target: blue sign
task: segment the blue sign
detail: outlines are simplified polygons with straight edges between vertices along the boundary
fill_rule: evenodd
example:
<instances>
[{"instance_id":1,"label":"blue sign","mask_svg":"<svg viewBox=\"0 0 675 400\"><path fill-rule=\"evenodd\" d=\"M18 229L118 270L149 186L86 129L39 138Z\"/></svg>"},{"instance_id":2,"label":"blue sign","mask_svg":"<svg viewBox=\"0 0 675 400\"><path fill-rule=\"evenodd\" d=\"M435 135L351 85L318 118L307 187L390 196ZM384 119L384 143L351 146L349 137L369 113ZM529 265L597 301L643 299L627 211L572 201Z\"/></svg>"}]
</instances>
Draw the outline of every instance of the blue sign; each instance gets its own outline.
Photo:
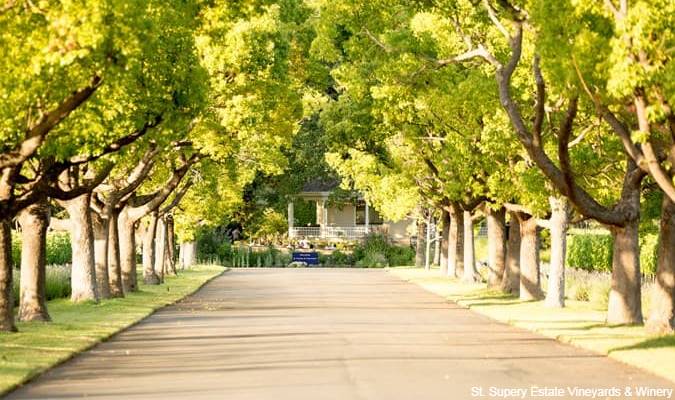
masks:
<instances>
[{"instance_id":1,"label":"blue sign","mask_svg":"<svg viewBox=\"0 0 675 400\"><path fill-rule=\"evenodd\" d=\"M309 265L319 265L319 254L316 252L292 252L292 262L303 262Z\"/></svg>"}]
</instances>

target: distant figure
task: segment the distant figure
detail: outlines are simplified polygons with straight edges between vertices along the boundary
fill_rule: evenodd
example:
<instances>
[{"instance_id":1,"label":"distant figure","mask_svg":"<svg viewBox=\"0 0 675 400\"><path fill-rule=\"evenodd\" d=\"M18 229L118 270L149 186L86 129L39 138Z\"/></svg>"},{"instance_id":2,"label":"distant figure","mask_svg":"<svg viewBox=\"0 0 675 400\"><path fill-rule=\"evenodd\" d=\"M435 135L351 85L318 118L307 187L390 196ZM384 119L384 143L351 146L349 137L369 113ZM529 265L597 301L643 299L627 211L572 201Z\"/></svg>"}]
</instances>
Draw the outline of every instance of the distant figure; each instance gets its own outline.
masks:
<instances>
[{"instance_id":1,"label":"distant figure","mask_svg":"<svg viewBox=\"0 0 675 400\"><path fill-rule=\"evenodd\" d=\"M238 228L234 228L231 233L232 241L234 242L239 240L240 236L240 232Z\"/></svg>"}]
</instances>

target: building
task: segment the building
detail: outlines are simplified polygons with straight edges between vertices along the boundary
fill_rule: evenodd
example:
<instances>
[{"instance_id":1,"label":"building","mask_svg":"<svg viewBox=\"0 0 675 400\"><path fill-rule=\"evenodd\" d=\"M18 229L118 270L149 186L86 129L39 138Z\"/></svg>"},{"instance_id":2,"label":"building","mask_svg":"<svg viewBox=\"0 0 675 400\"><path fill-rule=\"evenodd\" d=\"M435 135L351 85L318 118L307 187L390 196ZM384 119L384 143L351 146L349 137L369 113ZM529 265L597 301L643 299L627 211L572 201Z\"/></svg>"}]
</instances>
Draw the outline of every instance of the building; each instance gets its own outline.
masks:
<instances>
[{"instance_id":1,"label":"building","mask_svg":"<svg viewBox=\"0 0 675 400\"><path fill-rule=\"evenodd\" d=\"M380 232L399 242L409 242L411 234L414 230L414 220L410 218L399 221L385 221L374 208L370 207L367 201L358 193L354 193L349 200L337 201L330 198L339 185L338 181L329 181L315 180L304 185L303 189L296 197L316 203L316 214L315 223L309 226L295 226L293 200L288 205L288 233L290 238L317 238L333 240L353 240L362 238L371 232Z\"/></svg>"}]
</instances>

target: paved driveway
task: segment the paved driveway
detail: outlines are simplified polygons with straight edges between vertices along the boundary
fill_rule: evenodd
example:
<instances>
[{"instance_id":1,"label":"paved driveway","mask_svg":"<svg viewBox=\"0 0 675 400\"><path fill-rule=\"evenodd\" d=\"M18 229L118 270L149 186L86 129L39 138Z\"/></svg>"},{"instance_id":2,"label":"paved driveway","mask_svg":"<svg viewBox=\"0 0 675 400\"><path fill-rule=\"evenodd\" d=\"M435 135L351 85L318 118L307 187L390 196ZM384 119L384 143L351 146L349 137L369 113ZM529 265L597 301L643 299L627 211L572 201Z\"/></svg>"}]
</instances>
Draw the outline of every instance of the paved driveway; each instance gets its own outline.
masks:
<instances>
[{"instance_id":1,"label":"paved driveway","mask_svg":"<svg viewBox=\"0 0 675 400\"><path fill-rule=\"evenodd\" d=\"M448 400L472 398L482 386L484 398L506 392L491 392L491 388L527 388L531 386L600 388L645 386L672 388L673 384L609 359L515 328L498 323L455 305L412 284L401 281L381 270L339 269L235 269L209 283L195 295L176 305L163 309L139 324L50 372L9 396L13 399L25 398L178 399L319 399Z\"/></svg>"}]
</instances>

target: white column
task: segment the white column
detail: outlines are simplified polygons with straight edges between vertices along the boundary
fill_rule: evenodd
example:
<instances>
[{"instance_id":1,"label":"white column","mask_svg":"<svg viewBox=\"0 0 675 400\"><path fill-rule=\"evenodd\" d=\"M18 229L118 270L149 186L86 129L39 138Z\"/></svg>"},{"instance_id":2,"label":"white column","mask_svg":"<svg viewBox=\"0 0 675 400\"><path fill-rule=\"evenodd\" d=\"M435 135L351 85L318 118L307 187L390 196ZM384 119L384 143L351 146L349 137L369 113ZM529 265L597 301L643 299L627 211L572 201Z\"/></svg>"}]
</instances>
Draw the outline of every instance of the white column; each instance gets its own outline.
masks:
<instances>
[{"instance_id":1,"label":"white column","mask_svg":"<svg viewBox=\"0 0 675 400\"><path fill-rule=\"evenodd\" d=\"M326 200L322 200L322 223L321 228L322 226L321 233L321 238L325 238L326 234L326 229L328 225L328 214L326 206Z\"/></svg>"},{"instance_id":2,"label":"white column","mask_svg":"<svg viewBox=\"0 0 675 400\"><path fill-rule=\"evenodd\" d=\"M365 231L367 235L369 232L369 222L370 224L369 217L369 205L367 201L365 203Z\"/></svg>"},{"instance_id":3,"label":"white column","mask_svg":"<svg viewBox=\"0 0 675 400\"><path fill-rule=\"evenodd\" d=\"M294 204L291 200L288 204L288 234L289 238L293 238L294 236L293 227L294 229Z\"/></svg>"}]
</instances>

